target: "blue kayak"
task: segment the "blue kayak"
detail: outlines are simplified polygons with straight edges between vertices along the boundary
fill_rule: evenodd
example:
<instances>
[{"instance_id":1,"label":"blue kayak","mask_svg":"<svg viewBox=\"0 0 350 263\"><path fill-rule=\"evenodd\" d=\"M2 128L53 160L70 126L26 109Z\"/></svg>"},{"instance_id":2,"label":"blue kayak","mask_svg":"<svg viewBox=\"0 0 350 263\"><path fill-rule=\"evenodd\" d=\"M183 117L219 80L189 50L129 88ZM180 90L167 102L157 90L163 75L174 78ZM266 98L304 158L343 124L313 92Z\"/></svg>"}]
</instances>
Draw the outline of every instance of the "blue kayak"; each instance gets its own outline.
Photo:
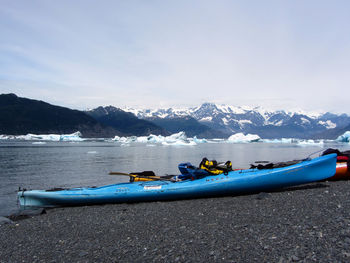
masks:
<instances>
[{"instance_id":1,"label":"blue kayak","mask_svg":"<svg viewBox=\"0 0 350 263\"><path fill-rule=\"evenodd\" d=\"M163 180L159 181L153 181L122 183L93 188L76 188L60 190L24 190L17 192L21 208L36 207L48 207L81 205L115 203L167 200L172 200L213 196L232 195L244 193L250 193L309 183L326 179L334 175L336 171L336 154L331 154L313 159L303 161L297 164L281 168L265 169L261 170L257 169L251 169L231 171L226 174L210 175L197 179L190 179L176 182Z\"/></svg>"}]
</instances>

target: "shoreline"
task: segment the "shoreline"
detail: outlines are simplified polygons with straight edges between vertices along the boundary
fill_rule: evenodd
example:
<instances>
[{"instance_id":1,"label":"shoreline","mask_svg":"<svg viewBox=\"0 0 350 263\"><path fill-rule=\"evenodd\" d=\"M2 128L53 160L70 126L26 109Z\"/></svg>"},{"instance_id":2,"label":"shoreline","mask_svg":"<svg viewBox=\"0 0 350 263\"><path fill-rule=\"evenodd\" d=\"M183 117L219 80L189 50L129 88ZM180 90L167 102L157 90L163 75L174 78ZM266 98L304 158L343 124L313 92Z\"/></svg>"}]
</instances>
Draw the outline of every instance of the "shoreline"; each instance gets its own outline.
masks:
<instances>
[{"instance_id":1,"label":"shoreline","mask_svg":"<svg viewBox=\"0 0 350 263\"><path fill-rule=\"evenodd\" d=\"M247 195L159 202L71 207L48 209L44 214L17 221L12 224L2 224L0 228L2 234L0 256L1 262L62 262L66 261L83 262L107 261L118 262L201 262L205 261L226 262L348 262L350 258L350 181L329 182L325 181L271 192Z\"/></svg>"}]
</instances>

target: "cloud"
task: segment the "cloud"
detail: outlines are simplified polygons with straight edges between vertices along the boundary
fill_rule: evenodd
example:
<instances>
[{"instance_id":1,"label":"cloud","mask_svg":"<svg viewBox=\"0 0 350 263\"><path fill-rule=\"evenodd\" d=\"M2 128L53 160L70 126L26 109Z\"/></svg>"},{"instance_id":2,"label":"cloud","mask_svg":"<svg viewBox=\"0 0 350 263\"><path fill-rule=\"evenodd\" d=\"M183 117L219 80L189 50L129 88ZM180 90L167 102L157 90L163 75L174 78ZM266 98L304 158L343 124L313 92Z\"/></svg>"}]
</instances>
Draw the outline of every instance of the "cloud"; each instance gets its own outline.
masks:
<instances>
[{"instance_id":1,"label":"cloud","mask_svg":"<svg viewBox=\"0 0 350 263\"><path fill-rule=\"evenodd\" d=\"M11 90L20 94L51 101L54 96L55 101L77 108L83 108L101 105L157 106L196 105L204 101L211 101L236 105L246 104L288 108L318 109L350 112L350 108L343 97L346 85L349 81L350 42L348 8L350 4L346 1L307 1L270 1L266 2L256 1L240 2L222 1L105 1L98 3L91 1L62 1L49 3L45 1L21 2L5 1L0 11L0 33L7 36L0 41L0 93Z\"/></svg>"}]
</instances>

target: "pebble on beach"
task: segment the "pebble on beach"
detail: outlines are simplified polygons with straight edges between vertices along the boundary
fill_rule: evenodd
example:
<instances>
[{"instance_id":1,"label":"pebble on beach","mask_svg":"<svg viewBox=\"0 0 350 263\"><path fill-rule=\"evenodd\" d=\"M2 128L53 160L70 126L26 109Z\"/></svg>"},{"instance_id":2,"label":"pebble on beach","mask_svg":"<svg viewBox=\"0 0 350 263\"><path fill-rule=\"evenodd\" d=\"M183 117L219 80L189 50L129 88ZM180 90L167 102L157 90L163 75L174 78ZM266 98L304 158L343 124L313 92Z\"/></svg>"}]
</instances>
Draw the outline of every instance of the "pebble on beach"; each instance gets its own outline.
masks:
<instances>
[{"instance_id":1,"label":"pebble on beach","mask_svg":"<svg viewBox=\"0 0 350 263\"><path fill-rule=\"evenodd\" d=\"M1 262L140 262L300 262L350 262L350 181L317 183L270 192L248 195L173 201L74 207L48 209L46 214L28 216L28 218L7 224L1 224L0 255Z\"/></svg>"}]
</instances>

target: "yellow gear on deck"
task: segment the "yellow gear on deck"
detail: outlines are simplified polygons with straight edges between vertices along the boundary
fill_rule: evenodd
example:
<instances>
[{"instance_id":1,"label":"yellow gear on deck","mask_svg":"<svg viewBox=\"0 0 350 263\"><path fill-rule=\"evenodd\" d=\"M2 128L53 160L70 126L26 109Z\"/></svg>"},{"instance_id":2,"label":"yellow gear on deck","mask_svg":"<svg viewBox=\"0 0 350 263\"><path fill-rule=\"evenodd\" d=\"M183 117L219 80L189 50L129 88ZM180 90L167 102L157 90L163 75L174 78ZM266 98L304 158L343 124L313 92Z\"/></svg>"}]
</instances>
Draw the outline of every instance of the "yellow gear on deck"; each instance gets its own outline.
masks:
<instances>
[{"instance_id":1,"label":"yellow gear on deck","mask_svg":"<svg viewBox=\"0 0 350 263\"><path fill-rule=\"evenodd\" d=\"M215 160L209 161L206 157L205 159L204 157L199 166L199 168L204 170L210 173L211 174L216 175L224 173L228 173L227 172L232 170L232 165L231 161L227 161L226 163L220 163L218 164Z\"/></svg>"},{"instance_id":2,"label":"yellow gear on deck","mask_svg":"<svg viewBox=\"0 0 350 263\"><path fill-rule=\"evenodd\" d=\"M157 179L144 178L140 177L130 177L130 182L146 181L156 181Z\"/></svg>"},{"instance_id":3,"label":"yellow gear on deck","mask_svg":"<svg viewBox=\"0 0 350 263\"><path fill-rule=\"evenodd\" d=\"M219 170L214 167L214 163L211 161L206 160L204 164L201 164L199 168L207 171L212 174L216 174L215 175L223 173L223 171L221 170Z\"/></svg>"}]
</instances>

